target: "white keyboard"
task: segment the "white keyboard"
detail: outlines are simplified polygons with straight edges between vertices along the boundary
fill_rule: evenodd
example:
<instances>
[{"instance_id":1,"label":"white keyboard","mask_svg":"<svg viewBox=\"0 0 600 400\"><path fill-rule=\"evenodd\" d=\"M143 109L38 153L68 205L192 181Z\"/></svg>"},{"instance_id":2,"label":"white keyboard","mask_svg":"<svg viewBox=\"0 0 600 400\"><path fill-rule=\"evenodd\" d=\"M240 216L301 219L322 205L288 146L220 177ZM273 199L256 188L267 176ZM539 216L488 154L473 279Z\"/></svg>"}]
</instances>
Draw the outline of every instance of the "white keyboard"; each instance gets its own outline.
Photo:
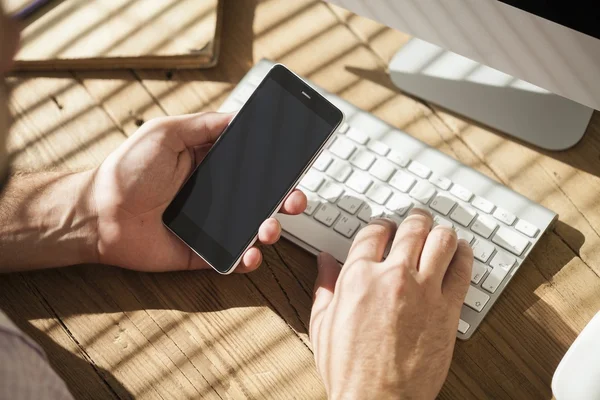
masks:
<instances>
[{"instance_id":1,"label":"white keyboard","mask_svg":"<svg viewBox=\"0 0 600 400\"><path fill-rule=\"evenodd\" d=\"M346 120L330 143L300 182L300 189L305 192L309 200L307 210L300 216L278 216L283 228L285 237L314 254L327 250L343 264L355 234L373 218L385 216L400 224L412 207L427 208L434 216L435 223L453 227L459 236L471 243L475 258L471 284L462 309L456 337L462 339L470 338L507 284L532 249L557 218L555 213L535 203L504 186L332 94L307 81L310 85L344 112ZM262 60L251 69L221 106L220 111L235 111L240 109L274 63Z\"/></svg>"}]
</instances>

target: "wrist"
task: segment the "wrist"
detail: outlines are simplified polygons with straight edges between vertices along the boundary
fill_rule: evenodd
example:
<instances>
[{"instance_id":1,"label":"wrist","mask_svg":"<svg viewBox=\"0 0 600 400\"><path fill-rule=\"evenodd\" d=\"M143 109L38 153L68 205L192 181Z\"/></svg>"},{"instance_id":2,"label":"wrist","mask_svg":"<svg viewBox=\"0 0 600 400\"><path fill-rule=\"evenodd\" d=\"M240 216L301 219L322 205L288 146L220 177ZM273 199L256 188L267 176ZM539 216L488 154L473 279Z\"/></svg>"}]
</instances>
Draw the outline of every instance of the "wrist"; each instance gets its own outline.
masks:
<instances>
[{"instance_id":1,"label":"wrist","mask_svg":"<svg viewBox=\"0 0 600 400\"><path fill-rule=\"evenodd\" d=\"M93 182L95 170L76 173L52 172L36 173L16 176L11 179L0 201L3 211L0 215L0 271L18 271L97 262L97 218L93 200Z\"/></svg>"}]
</instances>

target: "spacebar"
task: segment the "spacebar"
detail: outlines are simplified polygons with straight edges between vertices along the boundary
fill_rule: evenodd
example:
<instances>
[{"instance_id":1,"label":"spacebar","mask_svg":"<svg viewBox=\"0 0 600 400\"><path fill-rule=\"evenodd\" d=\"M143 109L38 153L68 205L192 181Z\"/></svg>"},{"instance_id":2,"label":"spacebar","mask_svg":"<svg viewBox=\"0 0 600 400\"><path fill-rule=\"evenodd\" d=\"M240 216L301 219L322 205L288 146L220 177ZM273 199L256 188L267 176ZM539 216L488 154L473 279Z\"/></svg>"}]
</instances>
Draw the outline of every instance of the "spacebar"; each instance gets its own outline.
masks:
<instances>
[{"instance_id":1,"label":"spacebar","mask_svg":"<svg viewBox=\"0 0 600 400\"><path fill-rule=\"evenodd\" d=\"M280 222L283 230L299 239L318 250L328 252L338 260L343 263L345 261L352 242L344 237L315 220L305 214L293 216L278 213L277 218Z\"/></svg>"}]
</instances>

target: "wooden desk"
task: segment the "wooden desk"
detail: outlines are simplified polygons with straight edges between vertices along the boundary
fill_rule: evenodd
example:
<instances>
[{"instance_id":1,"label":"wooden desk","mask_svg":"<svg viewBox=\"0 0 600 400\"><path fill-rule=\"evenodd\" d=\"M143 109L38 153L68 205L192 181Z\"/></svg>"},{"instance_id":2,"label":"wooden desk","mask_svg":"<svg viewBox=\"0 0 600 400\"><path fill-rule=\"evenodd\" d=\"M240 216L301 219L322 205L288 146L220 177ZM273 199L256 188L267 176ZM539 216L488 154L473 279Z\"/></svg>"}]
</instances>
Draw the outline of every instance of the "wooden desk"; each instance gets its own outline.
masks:
<instances>
[{"instance_id":1,"label":"wooden desk","mask_svg":"<svg viewBox=\"0 0 600 400\"><path fill-rule=\"evenodd\" d=\"M533 252L473 338L457 344L453 363L440 399L496 398L549 399L551 376L570 343L600 308L600 159L600 116L595 114L586 137L573 149L559 153L541 152L471 124L395 91L383 71L389 58L409 37L315 0L282 1L227 0L225 6L220 64L209 71L157 71L28 73L9 80L15 92L11 104L15 119L10 145L19 169L82 168L97 164L141 124L152 117L216 109L247 70L262 56L279 61L328 89L560 214L560 221ZM265 264L253 274L222 277L208 271L161 274L143 274L97 265L0 277L0 307L46 349L51 362L78 398L252 398L303 399L324 398L324 390L315 369L307 332L316 267L313 257L284 240L272 248L265 248Z\"/></svg>"}]
</instances>

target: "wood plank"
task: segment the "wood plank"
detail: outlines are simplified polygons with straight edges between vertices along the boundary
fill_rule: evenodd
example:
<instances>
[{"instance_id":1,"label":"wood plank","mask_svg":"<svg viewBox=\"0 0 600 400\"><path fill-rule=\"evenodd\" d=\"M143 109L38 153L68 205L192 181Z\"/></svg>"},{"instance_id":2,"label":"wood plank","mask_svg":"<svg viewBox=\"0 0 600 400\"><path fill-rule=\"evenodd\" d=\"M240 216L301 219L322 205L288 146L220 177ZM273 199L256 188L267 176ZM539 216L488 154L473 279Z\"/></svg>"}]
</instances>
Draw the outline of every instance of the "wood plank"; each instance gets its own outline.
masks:
<instances>
[{"instance_id":1,"label":"wood plank","mask_svg":"<svg viewBox=\"0 0 600 400\"><path fill-rule=\"evenodd\" d=\"M7 145L15 170L37 170L61 167L74 170L87 168L97 165L124 140L124 136L101 108L97 106L84 89L69 73L53 73L46 77L37 77L31 74L24 73L8 80L9 87L12 91L9 106L14 119Z\"/></svg>"}]
</instances>

